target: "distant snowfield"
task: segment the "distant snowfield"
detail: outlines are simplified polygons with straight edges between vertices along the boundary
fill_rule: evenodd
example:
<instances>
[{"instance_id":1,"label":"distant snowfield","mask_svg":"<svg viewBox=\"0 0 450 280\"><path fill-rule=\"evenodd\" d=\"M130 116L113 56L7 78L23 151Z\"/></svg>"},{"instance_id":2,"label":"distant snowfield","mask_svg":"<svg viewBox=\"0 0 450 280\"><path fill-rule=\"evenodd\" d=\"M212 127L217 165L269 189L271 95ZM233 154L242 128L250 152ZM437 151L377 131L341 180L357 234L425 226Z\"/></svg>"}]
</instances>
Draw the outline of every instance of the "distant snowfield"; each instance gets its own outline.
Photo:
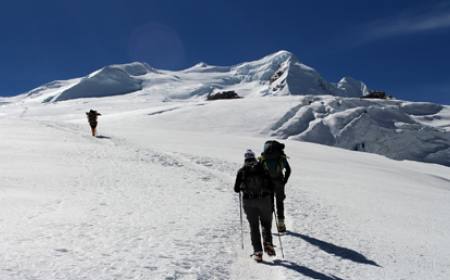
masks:
<instances>
[{"instance_id":1,"label":"distant snowfield","mask_svg":"<svg viewBox=\"0 0 450 280\"><path fill-rule=\"evenodd\" d=\"M244 250L240 248L239 204L237 195L232 191L235 175L242 162L244 149L251 148L260 153L267 134L286 112L300 102L299 97L264 98L209 102L199 100L195 101L161 102L146 96L132 95L101 98L81 99L45 104L22 102L0 105L0 279L448 279L450 252L450 168L441 165L408 161L395 161L382 156L291 140L284 140L294 174L287 186L287 225L290 233L282 237L285 258L281 260L278 239L274 237L278 256L274 260L265 256L266 263L256 265L249 256L252 251L245 219ZM91 137L84 112L92 108L101 112L98 138Z\"/></svg>"}]
</instances>

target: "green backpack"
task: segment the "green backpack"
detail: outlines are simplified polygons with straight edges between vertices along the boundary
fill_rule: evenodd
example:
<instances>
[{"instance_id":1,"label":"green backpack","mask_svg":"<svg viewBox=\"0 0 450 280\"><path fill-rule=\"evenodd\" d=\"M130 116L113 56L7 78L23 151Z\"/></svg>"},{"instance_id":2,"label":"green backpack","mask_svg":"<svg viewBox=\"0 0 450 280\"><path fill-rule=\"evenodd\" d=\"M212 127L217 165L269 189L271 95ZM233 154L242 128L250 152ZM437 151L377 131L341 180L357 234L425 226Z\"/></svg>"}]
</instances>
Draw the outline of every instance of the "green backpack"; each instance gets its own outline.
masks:
<instances>
[{"instance_id":1,"label":"green backpack","mask_svg":"<svg viewBox=\"0 0 450 280\"><path fill-rule=\"evenodd\" d=\"M264 146L264 150L261 155L260 160L263 165L263 167L267 170L269 174L272 179L276 179L283 178L284 174L283 173L283 169L285 168L284 163L287 157L284 152L285 144L281 143L274 140L270 140L265 142Z\"/></svg>"}]
</instances>

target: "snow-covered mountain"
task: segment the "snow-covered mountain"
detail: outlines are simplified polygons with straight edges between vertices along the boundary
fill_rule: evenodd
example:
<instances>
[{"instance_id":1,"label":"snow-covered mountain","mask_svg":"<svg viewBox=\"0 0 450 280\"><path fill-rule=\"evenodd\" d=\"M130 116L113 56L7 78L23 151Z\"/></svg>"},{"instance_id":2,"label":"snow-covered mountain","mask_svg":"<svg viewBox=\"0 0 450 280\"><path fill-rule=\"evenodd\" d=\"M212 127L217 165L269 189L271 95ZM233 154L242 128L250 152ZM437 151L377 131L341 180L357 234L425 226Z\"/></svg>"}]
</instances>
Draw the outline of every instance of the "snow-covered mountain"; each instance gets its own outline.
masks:
<instances>
[{"instance_id":1,"label":"snow-covered mountain","mask_svg":"<svg viewBox=\"0 0 450 280\"><path fill-rule=\"evenodd\" d=\"M247 123L252 128L248 135L259 135L312 142L354 150L380 154L399 160L405 159L450 165L450 110L448 106L419 102L409 102L398 100L361 99L370 93L367 85L350 77L344 77L337 84L328 82L313 68L301 63L291 52L280 51L255 61L246 62L232 66L215 66L200 63L182 71L169 71L156 69L144 63L137 62L128 64L107 66L85 77L62 81L54 81L14 98L13 102L20 102L29 107L85 98L102 97L115 97L130 101L136 99L170 102L203 102L208 95L224 92L234 92L245 98L221 105L228 110L208 111L211 106L191 108L186 116L183 111L172 112L172 115L195 124L193 130L211 116L220 117L223 127L234 125L226 120L241 121L229 116L231 110L239 107L241 111L258 112L258 120ZM249 104L256 103L264 109ZM190 124L182 124L188 128Z\"/></svg>"},{"instance_id":2,"label":"snow-covered mountain","mask_svg":"<svg viewBox=\"0 0 450 280\"><path fill-rule=\"evenodd\" d=\"M450 108L439 104L359 98L368 91L363 83L346 78L334 85L325 81L315 70L302 64L288 52L279 52L259 60L228 67L199 64L178 72L154 69L142 63L108 66L86 77L52 82L20 96L0 99L0 280L36 279L315 279L325 280L348 279L424 279L447 280L450 273L448 262L450 258L450 179L449 154ZM281 237L285 258L281 258L279 238L274 236L277 258L264 257L265 262L257 265L249 256L252 252L245 214L243 226L243 250L240 243L239 198L233 191L235 176L243 161L243 154L248 147L260 154L264 142L270 138L283 139L293 172L286 187L286 220L289 233ZM97 139L91 136L85 112L94 108L100 113ZM206 101L207 94L233 90L244 98L228 100ZM380 154L405 161L394 160L373 153Z\"/></svg>"},{"instance_id":3,"label":"snow-covered mountain","mask_svg":"<svg viewBox=\"0 0 450 280\"><path fill-rule=\"evenodd\" d=\"M192 98L203 97L216 91L235 91L242 97L254 96L317 95L330 95L357 97L368 93L367 85L349 77L342 78L337 85L328 82L313 68L301 63L293 54L287 51L280 51L255 61L247 62L232 66L212 66L205 63L200 63L181 71L168 71L155 69L144 63L135 62L129 64L108 66L96 71L85 77L64 81L56 81L42 86L23 95L25 100L43 102L53 102L86 97L99 97L133 93L137 94L160 95L166 98Z\"/></svg>"}]
</instances>

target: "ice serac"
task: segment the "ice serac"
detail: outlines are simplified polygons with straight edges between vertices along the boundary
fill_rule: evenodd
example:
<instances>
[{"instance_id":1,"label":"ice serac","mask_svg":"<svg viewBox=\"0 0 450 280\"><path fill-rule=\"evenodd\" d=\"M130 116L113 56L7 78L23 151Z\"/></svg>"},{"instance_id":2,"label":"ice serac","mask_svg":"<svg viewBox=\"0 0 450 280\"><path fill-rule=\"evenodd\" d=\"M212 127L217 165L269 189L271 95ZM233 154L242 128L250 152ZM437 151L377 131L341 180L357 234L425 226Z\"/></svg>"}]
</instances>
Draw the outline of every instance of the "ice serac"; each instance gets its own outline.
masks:
<instances>
[{"instance_id":1,"label":"ice serac","mask_svg":"<svg viewBox=\"0 0 450 280\"><path fill-rule=\"evenodd\" d=\"M72 99L90 97L100 97L124 94L140 90L142 89L142 80L136 77L147 74L150 70L146 65L139 63L131 63L133 64L117 65L108 66L94 72L88 76L83 78L77 83L71 87L63 91L51 101L62 101Z\"/></svg>"},{"instance_id":2,"label":"ice serac","mask_svg":"<svg viewBox=\"0 0 450 280\"><path fill-rule=\"evenodd\" d=\"M353 97L358 97L367 95L370 93L368 88L366 84L351 77L344 77L337 83L337 88L343 91L344 95L344 96Z\"/></svg>"},{"instance_id":3,"label":"ice serac","mask_svg":"<svg viewBox=\"0 0 450 280\"><path fill-rule=\"evenodd\" d=\"M315 97L294 107L276 122L276 126L272 126L272 135L282 138L305 141L340 147L346 149L380 154L398 160L410 160L435 163L450 166L450 131L444 127L433 126L432 122L436 119L442 122L448 117L447 109L442 115L437 114L446 107L437 104L418 102L418 103L393 100L369 100L356 98L334 97Z\"/></svg>"},{"instance_id":4,"label":"ice serac","mask_svg":"<svg viewBox=\"0 0 450 280\"><path fill-rule=\"evenodd\" d=\"M401 105L401 110L407 114L418 116L433 115L437 113L443 109L443 106L439 104L430 103L426 102L406 102Z\"/></svg>"}]
</instances>

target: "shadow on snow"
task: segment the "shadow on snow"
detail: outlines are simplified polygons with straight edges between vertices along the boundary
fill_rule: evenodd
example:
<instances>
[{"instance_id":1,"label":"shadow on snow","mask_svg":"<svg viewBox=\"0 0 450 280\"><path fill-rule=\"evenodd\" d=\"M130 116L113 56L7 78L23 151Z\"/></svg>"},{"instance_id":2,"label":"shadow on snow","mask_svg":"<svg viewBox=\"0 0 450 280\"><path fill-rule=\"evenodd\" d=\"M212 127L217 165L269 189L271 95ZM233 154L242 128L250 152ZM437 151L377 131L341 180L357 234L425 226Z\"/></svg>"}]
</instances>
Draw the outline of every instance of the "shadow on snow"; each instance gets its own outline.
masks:
<instances>
[{"instance_id":1,"label":"shadow on snow","mask_svg":"<svg viewBox=\"0 0 450 280\"><path fill-rule=\"evenodd\" d=\"M275 260L274 263L267 262L263 261L263 265L264 264L272 266L279 266L287 268L297 272L307 277L309 277L313 279L322 280L344 280L333 275L327 275L316 271L311 269L304 266L299 265L293 262L284 260Z\"/></svg>"},{"instance_id":2,"label":"shadow on snow","mask_svg":"<svg viewBox=\"0 0 450 280\"><path fill-rule=\"evenodd\" d=\"M366 258L364 255L353 250L335 245L331 243L320 240L303 234L287 231L286 234L292 236L300 238L309 243L315 246L328 253L342 258L348 260L358 263L382 267L376 263L376 262Z\"/></svg>"},{"instance_id":3,"label":"shadow on snow","mask_svg":"<svg viewBox=\"0 0 450 280\"><path fill-rule=\"evenodd\" d=\"M97 137L96 135L96 138L101 139L111 139L111 137L102 135L98 135Z\"/></svg>"}]
</instances>

